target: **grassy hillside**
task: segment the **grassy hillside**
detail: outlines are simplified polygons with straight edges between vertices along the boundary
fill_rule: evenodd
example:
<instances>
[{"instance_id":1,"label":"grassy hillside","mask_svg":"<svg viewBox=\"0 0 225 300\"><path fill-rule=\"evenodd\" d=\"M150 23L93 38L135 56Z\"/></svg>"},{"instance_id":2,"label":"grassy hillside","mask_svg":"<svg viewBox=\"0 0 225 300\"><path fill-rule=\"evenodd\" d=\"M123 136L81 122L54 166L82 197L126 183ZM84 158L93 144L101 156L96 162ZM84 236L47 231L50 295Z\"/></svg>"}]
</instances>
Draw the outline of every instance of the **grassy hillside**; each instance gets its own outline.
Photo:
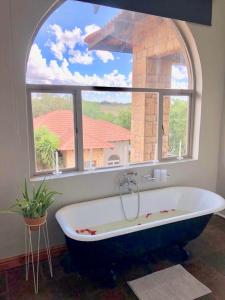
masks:
<instances>
[{"instance_id":1,"label":"grassy hillside","mask_svg":"<svg viewBox=\"0 0 225 300\"><path fill-rule=\"evenodd\" d=\"M126 128L130 129L131 109L131 105L129 104L105 102L83 101L82 104L83 110L83 114L92 118L95 119L105 120ZM39 98L33 98L32 101L33 116L36 117L40 116L52 111L66 109L73 110L73 105L71 97L65 96L60 96L47 94Z\"/></svg>"}]
</instances>

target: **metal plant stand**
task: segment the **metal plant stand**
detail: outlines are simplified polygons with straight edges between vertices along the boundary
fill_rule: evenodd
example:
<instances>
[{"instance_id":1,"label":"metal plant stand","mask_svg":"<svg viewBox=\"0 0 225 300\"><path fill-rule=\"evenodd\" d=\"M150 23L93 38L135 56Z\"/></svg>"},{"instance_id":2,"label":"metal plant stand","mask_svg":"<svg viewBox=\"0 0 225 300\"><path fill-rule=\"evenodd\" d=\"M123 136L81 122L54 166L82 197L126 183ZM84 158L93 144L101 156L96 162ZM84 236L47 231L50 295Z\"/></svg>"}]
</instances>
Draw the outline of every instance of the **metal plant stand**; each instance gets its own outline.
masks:
<instances>
[{"instance_id":1,"label":"metal plant stand","mask_svg":"<svg viewBox=\"0 0 225 300\"><path fill-rule=\"evenodd\" d=\"M25 224L25 254L26 276L26 280L30 279L29 278L29 271L30 263L31 263L33 275L34 290L36 295L38 293L39 283L39 266L40 254L40 250L41 232L43 236L47 254L50 273L51 277L53 277L52 263L51 256L49 239L47 223L45 220L45 222L39 225L35 226L36 227L35 231L32 227L34 226ZM35 256L37 255L36 263L35 265L34 254L34 235L36 235L37 239L37 252L35 252Z\"/></svg>"}]
</instances>

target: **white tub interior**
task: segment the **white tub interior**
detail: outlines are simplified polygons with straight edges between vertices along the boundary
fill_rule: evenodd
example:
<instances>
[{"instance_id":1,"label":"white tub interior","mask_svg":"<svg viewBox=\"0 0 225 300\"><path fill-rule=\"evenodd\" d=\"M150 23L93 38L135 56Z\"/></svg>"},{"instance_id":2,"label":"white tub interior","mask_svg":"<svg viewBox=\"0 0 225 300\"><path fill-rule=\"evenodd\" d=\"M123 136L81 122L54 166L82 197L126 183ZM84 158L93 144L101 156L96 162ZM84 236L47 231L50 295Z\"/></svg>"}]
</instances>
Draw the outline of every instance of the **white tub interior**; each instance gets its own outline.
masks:
<instances>
[{"instance_id":1,"label":"white tub interior","mask_svg":"<svg viewBox=\"0 0 225 300\"><path fill-rule=\"evenodd\" d=\"M144 224L140 226L133 226L129 228L122 228L116 231L92 236L81 235L76 233L76 229L81 228L90 228L104 224L113 223L124 219L123 213L119 196L112 197L74 204L65 207L61 209L55 214L58 222L66 235L77 240L98 240L135 231L170 223L217 212L225 208L224 199L215 193L201 189L185 187L172 187L170 188L166 188L141 192L140 195L141 202L140 215L144 215L148 213L156 213L161 211L174 209L184 211L183 215L170 218L163 218L162 220L152 221L150 219L148 224ZM137 207L137 195L135 194L122 196L127 216L131 218L136 215Z\"/></svg>"}]
</instances>

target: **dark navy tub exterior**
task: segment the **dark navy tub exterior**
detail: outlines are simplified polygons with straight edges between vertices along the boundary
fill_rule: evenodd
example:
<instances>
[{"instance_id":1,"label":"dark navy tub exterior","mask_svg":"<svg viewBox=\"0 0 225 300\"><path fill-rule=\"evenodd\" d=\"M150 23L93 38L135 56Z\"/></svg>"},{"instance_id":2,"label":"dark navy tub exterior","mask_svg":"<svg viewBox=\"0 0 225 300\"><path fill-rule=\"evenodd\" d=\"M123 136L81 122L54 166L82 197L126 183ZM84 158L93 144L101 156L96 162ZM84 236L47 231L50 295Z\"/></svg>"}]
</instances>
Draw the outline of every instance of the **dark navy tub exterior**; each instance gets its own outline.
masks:
<instances>
[{"instance_id":1,"label":"dark navy tub exterior","mask_svg":"<svg viewBox=\"0 0 225 300\"><path fill-rule=\"evenodd\" d=\"M80 241L74 240L66 236L66 242L73 262L76 269L80 270L100 267L105 266L126 258L138 257L152 251L177 245L181 247L185 246L190 241L198 237L202 232L208 223L212 215L210 214L195 218L183 220L181 221L168 224L119 236L98 241Z\"/></svg>"}]
</instances>

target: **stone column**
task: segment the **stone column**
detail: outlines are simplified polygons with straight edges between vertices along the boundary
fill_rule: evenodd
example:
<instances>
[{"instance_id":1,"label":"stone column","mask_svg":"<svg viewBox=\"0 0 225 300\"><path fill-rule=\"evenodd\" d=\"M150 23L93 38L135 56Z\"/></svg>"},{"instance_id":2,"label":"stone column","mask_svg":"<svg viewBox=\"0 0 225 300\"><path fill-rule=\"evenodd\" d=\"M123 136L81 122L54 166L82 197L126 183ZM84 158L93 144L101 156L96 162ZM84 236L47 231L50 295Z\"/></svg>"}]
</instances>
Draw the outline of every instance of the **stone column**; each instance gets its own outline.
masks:
<instances>
[{"instance_id":1,"label":"stone column","mask_svg":"<svg viewBox=\"0 0 225 300\"><path fill-rule=\"evenodd\" d=\"M184 51L181 40L175 29L173 24L170 20L152 16L150 16L138 21L133 31L133 74L132 72L133 87L146 87L160 89L171 88L171 83L172 65L177 63L180 64L182 59L184 64L189 65L185 61L186 57ZM132 98L131 136L131 162L141 162L155 159L155 146L157 139L158 95L149 93L133 93ZM164 114L163 118L164 124L164 132L162 150L163 157L167 157L168 152L169 130L170 97L164 97Z\"/></svg>"}]
</instances>

